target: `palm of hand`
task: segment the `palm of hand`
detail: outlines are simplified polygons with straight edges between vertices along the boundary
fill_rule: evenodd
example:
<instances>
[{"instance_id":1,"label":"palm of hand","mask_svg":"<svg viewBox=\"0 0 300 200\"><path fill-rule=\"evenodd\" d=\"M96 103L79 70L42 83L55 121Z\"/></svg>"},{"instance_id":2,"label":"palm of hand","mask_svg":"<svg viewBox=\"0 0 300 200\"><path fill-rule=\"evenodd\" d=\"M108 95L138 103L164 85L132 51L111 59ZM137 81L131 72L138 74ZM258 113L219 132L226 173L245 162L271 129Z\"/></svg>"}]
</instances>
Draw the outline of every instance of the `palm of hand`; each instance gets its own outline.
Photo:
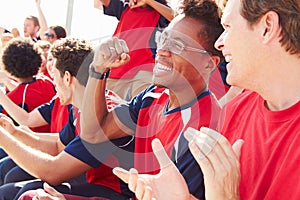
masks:
<instances>
[{"instance_id":1,"label":"palm of hand","mask_svg":"<svg viewBox=\"0 0 300 200\"><path fill-rule=\"evenodd\" d=\"M152 189L153 193L153 197L158 200L163 199L181 200L185 200L189 198L189 192L186 183L184 179L180 173L174 165L170 165L162 169L160 173L156 175L151 175L143 174L139 175L139 178L141 178L145 181L146 185L150 186Z\"/></svg>"}]
</instances>

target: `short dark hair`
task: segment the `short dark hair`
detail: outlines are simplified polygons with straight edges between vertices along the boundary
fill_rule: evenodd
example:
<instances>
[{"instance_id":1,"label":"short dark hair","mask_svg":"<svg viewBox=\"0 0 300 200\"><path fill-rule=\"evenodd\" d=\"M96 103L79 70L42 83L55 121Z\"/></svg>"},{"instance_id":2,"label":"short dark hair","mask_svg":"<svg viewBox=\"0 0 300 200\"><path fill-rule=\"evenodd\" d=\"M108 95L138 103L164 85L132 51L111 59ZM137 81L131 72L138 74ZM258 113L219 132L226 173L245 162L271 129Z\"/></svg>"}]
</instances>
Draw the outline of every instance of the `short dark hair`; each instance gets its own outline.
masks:
<instances>
[{"instance_id":1,"label":"short dark hair","mask_svg":"<svg viewBox=\"0 0 300 200\"><path fill-rule=\"evenodd\" d=\"M67 34L65 28L61 27L63 26L55 25L57 26L50 26L49 29L51 29L55 32L56 36L57 39L64 38L68 35Z\"/></svg>"},{"instance_id":2,"label":"short dark hair","mask_svg":"<svg viewBox=\"0 0 300 200\"><path fill-rule=\"evenodd\" d=\"M41 57L42 53L40 49L31 39L23 38L14 38L8 42L3 51L2 61L4 65L5 70L13 76L17 78L25 78L33 76L37 73L40 67L42 62L42 58Z\"/></svg>"},{"instance_id":3,"label":"short dark hair","mask_svg":"<svg viewBox=\"0 0 300 200\"><path fill-rule=\"evenodd\" d=\"M219 14L218 7L214 1L210 0L184 0L182 5L180 8L182 13L187 17L189 17L197 21L200 21L203 26L199 27L199 33L198 35L200 40L204 42L205 43L201 44L206 50L210 52L214 55L219 56L222 62L224 58L221 51L217 50L214 46L215 43L224 30L221 24L221 20Z\"/></svg>"},{"instance_id":4,"label":"short dark hair","mask_svg":"<svg viewBox=\"0 0 300 200\"><path fill-rule=\"evenodd\" d=\"M86 86L88 78L88 73L89 67L93 59L93 45L85 40L74 38L63 38L63 39L55 41L52 46L50 51L53 57L57 59L56 63L56 67L59 71L62 78L66 70L73 76L75 76L78 81L81 85Z\"/></svg>"}]
</instances>

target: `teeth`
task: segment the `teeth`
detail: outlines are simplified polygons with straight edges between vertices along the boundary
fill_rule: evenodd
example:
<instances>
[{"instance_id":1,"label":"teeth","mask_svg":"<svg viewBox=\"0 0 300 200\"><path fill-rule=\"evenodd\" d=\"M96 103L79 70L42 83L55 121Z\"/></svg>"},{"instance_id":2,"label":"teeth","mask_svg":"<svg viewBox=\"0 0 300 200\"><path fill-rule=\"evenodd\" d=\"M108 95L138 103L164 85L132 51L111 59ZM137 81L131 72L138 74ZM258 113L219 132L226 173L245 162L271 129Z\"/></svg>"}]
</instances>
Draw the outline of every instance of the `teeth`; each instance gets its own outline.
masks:
<instances>
[{"instance_id":1,"label":"teeth","mask_svg":"<svg viewBox=\"0 0 300 200\"><path fill-rule=\"evenodd\" d=\"M226 62L230 62L232 60L232 56L228 56L230 55L226 56L225 57Z\"/></svg>"},{"instance_id":2,"label":"teeth","mask_svg":"<svg viewBox=\"0 0 300 200\"><path fill-rule=\"evenodd\" d=\"M167 71L172 71L172 68L167 67L161 64L157 63L156 66L157 69Z\"/></svg>"}]
</instances>

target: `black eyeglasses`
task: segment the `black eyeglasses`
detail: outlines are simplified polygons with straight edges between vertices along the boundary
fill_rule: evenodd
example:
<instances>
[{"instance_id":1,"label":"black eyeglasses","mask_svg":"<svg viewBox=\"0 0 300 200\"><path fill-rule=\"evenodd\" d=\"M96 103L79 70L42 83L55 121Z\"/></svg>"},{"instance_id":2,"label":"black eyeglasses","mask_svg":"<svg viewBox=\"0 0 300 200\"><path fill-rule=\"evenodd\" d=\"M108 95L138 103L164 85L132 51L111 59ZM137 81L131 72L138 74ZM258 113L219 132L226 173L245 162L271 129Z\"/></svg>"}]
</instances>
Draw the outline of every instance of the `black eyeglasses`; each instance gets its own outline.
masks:
<instances>
[{"instance_id":1,"label":"black eyeglasses","mask_svg":"<svg viewBox=\"0 0 300 200\"><path fill-rule=\"evenodd\" d=\"M44 33L45 36L50 38L54 38L54 34L47 32Z\"/></svg>"}]
</instances>

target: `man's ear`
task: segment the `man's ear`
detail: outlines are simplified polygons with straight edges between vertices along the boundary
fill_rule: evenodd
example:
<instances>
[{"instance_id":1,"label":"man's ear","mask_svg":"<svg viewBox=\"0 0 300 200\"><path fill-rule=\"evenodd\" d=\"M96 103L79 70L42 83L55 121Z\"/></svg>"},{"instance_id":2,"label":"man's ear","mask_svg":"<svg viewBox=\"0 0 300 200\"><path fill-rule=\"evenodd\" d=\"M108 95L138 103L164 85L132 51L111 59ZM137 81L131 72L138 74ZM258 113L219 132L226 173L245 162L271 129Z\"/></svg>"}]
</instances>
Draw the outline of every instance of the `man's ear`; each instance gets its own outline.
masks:
<instances>
[{"instance_id":1,"label":"man's ear","mask_svg":"<svg viewBox=\"0 0 300 200\"><path fill-rule=\"evenodd\" d=\"M207 64L206 69L210 71L211 74L215 69L216 69L220 62L220 57L216 56L211 56L210 60L208 62L208 66Z\"/></svg>"},{"instance_id":2,"label":"man's ear","mask_svg":"<svg viewBox=\"0 0 300 200\"><path fill-rule=\"evenodd\" d=\"M71 75L69 71L65 71L64 74L64 78L63 76L64 82L65 84L69 86L70 85L71 85L73 80L73 76Z\"/></svg>"},{"instance_id":3,"label":"man's ear","mask_svg":"<svg viewBox=\"0 0 300 200\"><path fill-rule=\"evenodd\" d=\"M278 38L280 35L281 29L279 23L279 17L277 13L273 11L269 11L263 16L260 22L261 24L261 36L263 40L263 43L267 44L268 43L276 38Z\"/></svg>"},{"instance_id":4,"label":"man's ear","mask_svg":"<svg viewBox=\"0 0 300 200\"><path fill-rule=\"evenodd\" d=\"M36 33L40 30L40 27L39 26L35 26L34 29ZM40 37L42 38L42 37L44 33L39 33Z\"/></svg>"}]
</instances>

